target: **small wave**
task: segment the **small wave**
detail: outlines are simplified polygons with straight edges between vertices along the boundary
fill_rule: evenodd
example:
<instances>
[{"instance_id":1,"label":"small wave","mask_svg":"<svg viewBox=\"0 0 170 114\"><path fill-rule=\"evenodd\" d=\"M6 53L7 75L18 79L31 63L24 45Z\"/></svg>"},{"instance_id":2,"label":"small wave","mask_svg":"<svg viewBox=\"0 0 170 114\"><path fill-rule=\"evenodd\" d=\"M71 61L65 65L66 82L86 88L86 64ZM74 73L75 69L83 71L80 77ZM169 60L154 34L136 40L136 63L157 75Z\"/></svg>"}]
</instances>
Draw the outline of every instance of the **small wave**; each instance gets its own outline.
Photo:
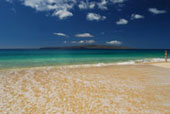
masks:
<instances>
[{"instance_id":1,"label":"small wave","mask_svg":"<svg viewBox=\"0 0 170 114\"><path fill-rule=\"evenodd\" d=\"M125 65L136 64L136 62L134 61L128 61L126 62L122 62L116 64L118 65Z\"/></svg>"},{"instance_id":2,"label":"small wave","mask_svg":"<svg viewBox=\"0 0 170 114\"><path fill-rule=\"evenodd\" d=\"M114 63L99 63L95 64L86 64L76 65L72 65L62 66L65 67L73 68L84 67L99 67L106 66L117 65Z\"/></svg>"},{"instance_id":3,"label":"small wave","mask_svg":"<svg viewBox=\"0 0 170 114\"><path fill-rule=\"evenodd\" d=\"M151 59L146 59L140 60L136 60L136 62L141 62L145 63L156 62L164 62L166 60L162 58L153 58ZM167 60L170 61L170 59Z\"/></svg>"},{"instance_id":4,"label":"small wave","mask_svg":"<svg viewBox=\"0 0 170 114\"><path fill-rule=\"evenodd\" d=\"M149 59L151 58L145 58L147 59L132 60L121 62L117 62L103 63L88 64L82 64L74 65L76 64L72 65L58 65L60 66L56 65L56 66L62 68L72 68L87 67L101 67L106 66L121 65L138 65L148 63L152 63L163 62L166 60L162 58L153 58ZM55 66L42 66L42 67L49 68L49 69ZM39 68L37 69L42 68L40 67L34 67L34 69ZM168 62L170 62L170 59L168 59Z\"/></svg>"},{"instance_id":5,"label":"small wave","mask_svg":"<svg viewBox=\"0 0 170 114\"><path fill-rule=\"evenodd\" d=\"M166 60L162 58L154 58L150 59L146 59L134 60L123 62L116 63L119 65L127 65L141 63L150 63L163 62ZM167 60L170 61L170 59Z\"/></svg>"},{"instance_id":6,"label":"small wave","mask_svg":"<svg viewBox=\"0 0 170 114\"><path fill-rule=\"evenodd\" d=\"M164 62L165 60L166 59L158 58L153 58L151 59L147 59L133 60L123 62L119 62L115 63L116 62L110 63L104 63L90 64L85 64L77 65L73 65L63 66L66 67L72 68L83 67L100 67L105 66L120 65L136 65L145 63L149 63ZM170 59L167 60L170 61Z\"/></svg>"}]
</instances>

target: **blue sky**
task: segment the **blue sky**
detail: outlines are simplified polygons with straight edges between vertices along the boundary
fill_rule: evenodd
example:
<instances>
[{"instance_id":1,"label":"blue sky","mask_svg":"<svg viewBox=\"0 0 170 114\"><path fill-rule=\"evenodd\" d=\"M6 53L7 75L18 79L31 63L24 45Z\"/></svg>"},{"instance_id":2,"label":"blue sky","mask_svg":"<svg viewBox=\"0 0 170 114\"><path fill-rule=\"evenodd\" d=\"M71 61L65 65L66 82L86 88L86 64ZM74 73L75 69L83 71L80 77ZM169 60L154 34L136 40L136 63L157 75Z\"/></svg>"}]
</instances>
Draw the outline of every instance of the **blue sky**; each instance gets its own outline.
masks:
<instances>
[{"instance_id":1,"label":"blue sky","mask_svg":"<svg viewBox=\"0 0 170 114\"><path fill-rule=\"evenodd\" d=\"M139 48L170 48L170 0L0 0L0 48L34 48L56 46L89 45L94 44L110 45L121 46L125 46Z\"/></svg>"}]
</instances>

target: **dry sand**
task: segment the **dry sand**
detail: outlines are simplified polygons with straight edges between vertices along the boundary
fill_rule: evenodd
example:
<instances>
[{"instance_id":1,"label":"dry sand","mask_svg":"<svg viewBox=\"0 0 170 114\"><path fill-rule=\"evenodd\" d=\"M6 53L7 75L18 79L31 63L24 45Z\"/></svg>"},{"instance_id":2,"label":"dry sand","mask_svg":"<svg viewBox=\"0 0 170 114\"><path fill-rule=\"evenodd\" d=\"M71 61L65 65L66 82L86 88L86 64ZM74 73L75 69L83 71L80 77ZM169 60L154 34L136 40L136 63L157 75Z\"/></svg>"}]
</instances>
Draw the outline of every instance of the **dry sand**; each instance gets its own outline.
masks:
<instances>
[{"instance_id":1,"label":"dry sand","mask_svg":"<svg viewBox=\"0 0 170 114\"><path fill-rule=\"evenodd\" d=\"M44 113L53 114L112 114L116 113L117 114L121 113L126 114L130 113L131 114L170 114L170 70L169 68L170 64L160 64L134 65L119 65L115 66L93 67L68 68L58 67L31 68L25 69L17 69L0 71L0 113L18 114L22 113L35 114L46 114Z\"/></svg>"}]
</instances>

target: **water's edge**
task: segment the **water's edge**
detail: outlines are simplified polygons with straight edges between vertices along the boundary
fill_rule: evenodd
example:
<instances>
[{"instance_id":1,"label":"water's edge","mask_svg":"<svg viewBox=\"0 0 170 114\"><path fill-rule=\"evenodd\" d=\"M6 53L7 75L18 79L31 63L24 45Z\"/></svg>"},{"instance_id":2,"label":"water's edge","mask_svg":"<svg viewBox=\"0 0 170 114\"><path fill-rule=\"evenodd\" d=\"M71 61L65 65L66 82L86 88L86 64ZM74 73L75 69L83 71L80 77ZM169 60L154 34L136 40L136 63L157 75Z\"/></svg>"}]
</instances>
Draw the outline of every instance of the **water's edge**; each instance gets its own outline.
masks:
<instances>
[{"instance_id":1,"label":"water's edge","mask_svg":"<svg viewBox=\"0 0 170 114\"><path fill-rule=\"evenodd\" d=\"M32 69L47 68L55 68L53 67L60 68L77 68L81 67L85 68L94 67L100 67L113 66L117 66L132 65L143 65L155 63L162 63L166 60L165 59L159 58L155 58L151 59L137 60L132 60L124 62L116 62L104 63L88 64L77 64L61 65L55 65L39 66L27 66L23 67L7 68L0 68L0 72L2 70L11 70L18 69L16 70L23 69ZM170 59L168 59L168 62L170 62Z\"/></svg>"}]
</instances>

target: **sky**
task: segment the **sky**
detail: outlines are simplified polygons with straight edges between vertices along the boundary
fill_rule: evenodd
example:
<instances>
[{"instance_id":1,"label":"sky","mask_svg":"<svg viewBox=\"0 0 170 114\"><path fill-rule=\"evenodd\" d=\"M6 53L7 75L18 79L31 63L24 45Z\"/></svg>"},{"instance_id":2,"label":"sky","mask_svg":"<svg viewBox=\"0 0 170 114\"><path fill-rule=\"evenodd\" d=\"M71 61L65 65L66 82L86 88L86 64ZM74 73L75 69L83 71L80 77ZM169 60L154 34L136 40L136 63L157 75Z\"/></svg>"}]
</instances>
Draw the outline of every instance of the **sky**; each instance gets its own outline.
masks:
<instances>
[{"instance_id":1,"label":"sky","mask_svg":"<svg viewBox=\"0 0 170 114\"><path fill-rule=\"evenodd\" d=\"M29 48L52 47L57 47L79 45L103 45L124 46L136 48L140 48L149 49L157 48L163 49L168 48L170 49L170 0L0 0L0 49L9 48Z\"/></svg>"}]
</instances>

